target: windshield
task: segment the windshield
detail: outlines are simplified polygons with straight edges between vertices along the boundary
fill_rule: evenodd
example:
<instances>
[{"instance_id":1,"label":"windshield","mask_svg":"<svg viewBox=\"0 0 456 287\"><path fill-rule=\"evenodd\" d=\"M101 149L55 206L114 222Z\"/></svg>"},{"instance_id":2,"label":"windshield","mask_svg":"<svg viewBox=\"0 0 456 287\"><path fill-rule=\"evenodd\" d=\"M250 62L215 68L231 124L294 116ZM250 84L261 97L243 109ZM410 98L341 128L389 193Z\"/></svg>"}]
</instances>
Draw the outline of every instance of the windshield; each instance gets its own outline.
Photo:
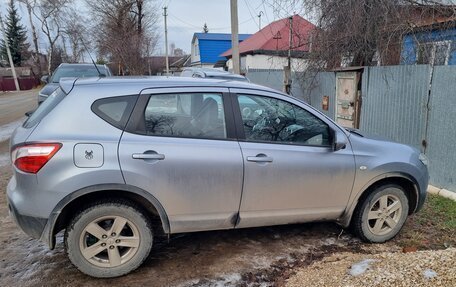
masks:
<instances>
[{"instance_id":1,"label":"windshield","mask_svg":"<svg viewBox=\"0 0 456 287\"><path fill-rule=\"evenodd\" d=\"M75 77L79 78L88 77L99 77L98 72L95 67L96 66L73 66L69 65L71 66L64 66L60 67L56 70L52 76L51 82L54 83L59 83L60 79L63 77ZM105 67L97 67L100 71L100 73L106 76L110 76L106 69Z\"/></svg>"}]
</instances>

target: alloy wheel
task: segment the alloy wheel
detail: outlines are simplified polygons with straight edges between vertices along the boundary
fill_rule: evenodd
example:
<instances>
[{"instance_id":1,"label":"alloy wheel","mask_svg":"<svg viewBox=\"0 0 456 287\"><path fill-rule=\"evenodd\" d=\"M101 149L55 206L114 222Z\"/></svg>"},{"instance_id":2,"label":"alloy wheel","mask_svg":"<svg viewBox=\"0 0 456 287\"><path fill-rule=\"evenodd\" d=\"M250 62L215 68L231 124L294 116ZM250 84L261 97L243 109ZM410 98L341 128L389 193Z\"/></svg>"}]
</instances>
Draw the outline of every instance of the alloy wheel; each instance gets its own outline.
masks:
<instances>
[{"instance_id":1,"label":"alloy wheel","mask_svg":"<svg viewBox=\"0 0 456 287\"><path fill-rule=\"evenodd\" d=\"M368 213L368 218L367 216L369 230L374 234L379 236L384 235L388 233L397 226L401 217L402 210L402 206L401 202L398 197L394 195L388 194L390 195L384 195L377 199L371 206Z\"/></svg>"},{"instance_id":2,"label":"alloy wheel","mask_svg":"<svg viewBox=\"0 0 456 287\"><path fill-rule=\"evenodd\" d=\"M140 234L137 227L132 221L120 216L104 216L93 221L86 226L80 236L79 246L82 256L92 264L101 267L116 267L129 261L136 253L140 244Z\"/></svg>"}]
</instances>

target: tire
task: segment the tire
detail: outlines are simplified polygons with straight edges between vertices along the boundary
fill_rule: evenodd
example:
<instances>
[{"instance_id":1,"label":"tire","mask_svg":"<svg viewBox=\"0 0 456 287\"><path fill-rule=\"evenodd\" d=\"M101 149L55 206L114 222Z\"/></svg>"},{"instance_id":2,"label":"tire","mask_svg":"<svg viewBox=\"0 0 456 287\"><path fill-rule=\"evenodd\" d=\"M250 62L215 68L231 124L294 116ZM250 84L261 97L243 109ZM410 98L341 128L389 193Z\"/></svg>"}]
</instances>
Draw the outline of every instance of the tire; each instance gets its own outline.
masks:
<instances>
[{"instance_id":1,"label":"tire","mask_svg":"<svg viewBox=\"0 0 456 287\"><path fill-rule=\"evenodd\" d=\"M82 272L90 276L100 278L108 278L122 276L134 270L140 266L148 256L152 247L153 239L152 227L149 219L133 204L127 201L119 200L114 201L103 201L90 205L73 218L65 233L65 248L71 262Z\"/></svg>"},{"instance_id":2,"label":"tire","mask_svg":"<svg viewBox=\"0 0 456 287\"><path fill-rule=\"evenodd\" d=\"M352 219L352 227L354 232L359 238L365 242L378 243L383 243L393 238L399 233L403 226L408 215L409 207L408 199L403 188L395 184L389 184L375 188L357 207Z\"/></svg>"}]
</instances>

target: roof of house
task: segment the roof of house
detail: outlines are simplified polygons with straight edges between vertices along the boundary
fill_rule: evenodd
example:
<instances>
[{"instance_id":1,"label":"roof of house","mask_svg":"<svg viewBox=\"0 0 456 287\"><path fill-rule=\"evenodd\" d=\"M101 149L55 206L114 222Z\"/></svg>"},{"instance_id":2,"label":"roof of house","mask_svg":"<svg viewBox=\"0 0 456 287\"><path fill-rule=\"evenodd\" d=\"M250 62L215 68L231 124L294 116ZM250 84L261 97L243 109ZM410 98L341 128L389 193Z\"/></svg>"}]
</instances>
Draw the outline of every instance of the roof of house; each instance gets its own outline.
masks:
<instances>
[{"instance_id":1,"label":"roof of house","mask_svg":"<svg viewBox=\"0 0 456 287\"><path fill-rule=\"evenodd\" d=\"M288 50L289 46L289 18L284 18L271 23L244 41L239 46L240 55L250 53L255 54L255 51L260 51L263 53L266 51L281 51ZM295 51L308 52L310 47L309 39L312 33L316 28L316 26L298 15L293 15L292 20L293 37L292 50ZM232 53L230 48L220 56L231 57Z\"/></svg>"},{"instance_id":2,"label":"roof of house","mask_svg":"<svg viewBox=\"0 0 456 287\"><path fill-rule=\"evenodd\" d=\"M229 33L194 33L192 41L192 44L197 37L200 40L206 40L225 41L231 41L231 34ZM250 34L239 34L238 36L240 41L242 41L246 39L252 35Z\"/></svg>"},{"instance_id":3,"label":"roof of house","mask_svg":"<svg viewBox=\"0 0 456 287\"><path fill-rule=\"evenodd\" d=\"M231 34L215 33L195 33L192 42L193 44L196 38L198 38L200 59L200 63L214 64L218 61L225 58L220 56L221 52L222 53L231 47ZM241 42L251 36L250 34L239 34L239 41Z\"/></svg>"}]
</instances>

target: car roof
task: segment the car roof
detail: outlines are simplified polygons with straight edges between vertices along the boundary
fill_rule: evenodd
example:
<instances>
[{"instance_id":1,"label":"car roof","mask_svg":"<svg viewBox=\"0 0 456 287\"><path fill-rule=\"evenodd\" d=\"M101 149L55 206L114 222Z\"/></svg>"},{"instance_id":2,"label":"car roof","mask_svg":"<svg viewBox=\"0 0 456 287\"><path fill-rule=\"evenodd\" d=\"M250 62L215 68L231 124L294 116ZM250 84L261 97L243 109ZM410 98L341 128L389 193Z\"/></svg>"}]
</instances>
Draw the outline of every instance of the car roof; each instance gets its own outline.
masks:
<instances>
[{"instance_id":1,"label":"car roof","mask_svg":"<svg viewBox=\"0 0 456 287\"><path fill-rule=\"evenodd\" d=\"M210 77L213 76L220 76L238 78L245 78L244 76L228 72L223 70L212 68L197 68L192 67L188 68L184 68L184 71L201 72Z\"/></svg>"},{"instance_id":2,"label":"car roof","mask_svg":"<svg viewBox=\"0 0 456 287\"><path fill-rule=\"evenodd\" d=\"M63 63L58 66L60 67L65 67L69 66L78 67L94 67L94 64L90 63ZM97 64L97 67L100 67L105 68L106 66L107 65Z\"/></svg>"},{"instance_id":3,"label":"car roof","mask_svg":"<svg viewBox=\"0 0 456 287\"><path fill-rule=\"evenodd\" d=\"M150 76L149 76L119 76L115 77L102 77L80 78L76 79L72 78L61 79L60 84L64 90L71 90L70 86L94 85L98 86L107 85L113 86L117 85L122 87L129 86L140 90L150 88L190 87L214 87L237 88L253 89L277 93L281 93L281 92L267 87L254 84L247 82L241 82L233 80L220 79L183 77Z\"/></svg>"}]
</instances>

